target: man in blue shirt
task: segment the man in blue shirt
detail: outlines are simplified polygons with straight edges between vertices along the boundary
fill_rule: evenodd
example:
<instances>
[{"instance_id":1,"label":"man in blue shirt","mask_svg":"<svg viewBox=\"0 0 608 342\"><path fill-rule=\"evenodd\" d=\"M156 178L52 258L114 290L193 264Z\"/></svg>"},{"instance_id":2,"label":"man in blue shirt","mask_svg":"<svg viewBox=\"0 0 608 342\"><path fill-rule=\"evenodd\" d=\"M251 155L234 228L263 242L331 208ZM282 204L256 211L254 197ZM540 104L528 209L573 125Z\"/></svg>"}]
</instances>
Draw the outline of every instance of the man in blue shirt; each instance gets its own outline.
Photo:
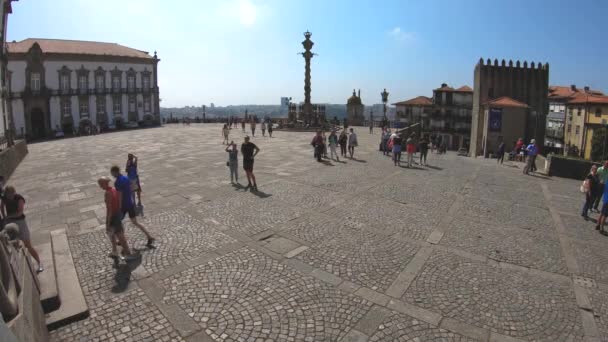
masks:
<instances>
[{"instance_id":1,"label":"man in blue shirt","mask_svg":"<svg viewBox=\"0 0 608 342\"><path fill-rule=\"evenodd\" d=\"M596 226L596 230L599 230L601 233L606 235L606 231L604 230L604 226L606 218L608 215L608 186L605 186L603 192L603 203L601 213Z\"/></svg>"},{"instance_id":2,"label":"man in blue shirt","mask_svg":"<svg viewBox=\"0 0 608 342\"><path fill-rule=\"evenodd\" d=\"M535 143L535 139L532 139L530 143L526 148L528 159L523 171L524 174L529 174L530 171L535 172L536 170L535 161L538 151L538 149Z\"/></svg>"},{"instance_id":3,"label":"man in blue shirt","mask_svg":"<svg viewBox=\"0 0 608 342\"><path fill-rule=\"evenodd\" d=\"M147 248L154 248L154 242L155 240L143 225L137 221L135 207L133 202L134 202L131 191L131 182L127 177L121 174L118 166L112 166L111 171L112 176L116 178L115 185L116 190L121 194L119 195L120 201L120 206L122 213L122 217L128 214L132 224L139 228L147 237Z\"/></svg>"}]
</instances>

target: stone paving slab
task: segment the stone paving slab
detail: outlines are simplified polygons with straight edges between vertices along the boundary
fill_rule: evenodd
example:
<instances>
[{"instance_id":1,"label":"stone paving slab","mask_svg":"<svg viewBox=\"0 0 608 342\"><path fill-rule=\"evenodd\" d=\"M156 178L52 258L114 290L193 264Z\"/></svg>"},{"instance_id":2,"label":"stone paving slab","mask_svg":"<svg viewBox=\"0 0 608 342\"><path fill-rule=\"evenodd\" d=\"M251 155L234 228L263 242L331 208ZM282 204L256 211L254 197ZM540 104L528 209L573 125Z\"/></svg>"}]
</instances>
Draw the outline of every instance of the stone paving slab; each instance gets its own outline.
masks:
<instances>
[{"instance_id":1,"label":"stone paving slab","mask_svg":"<svg viewBox=\"0 0 608 342\"><path fill-rule=\"evenodd\" d=\"M524 176L518 163L506 162L502 167L493 160L430 153L427 167L401 168L377 151L379 134L369 135L366 128L356 128L360 141L355 160L317 162L313 160L309 133L275 132L273 139L257 135L251 139L262 149L254 164L260 190L257 194L230 185L220 125L192 124L130 131L29 144L29 153L8 182L26 197L26 214L35 244L48 242L51 229L66 229L91 318L52 333L53 340L112 341L180 340L195 341L281 340L292 341L492 340L599 341L608 339L605 308L608 240L579 218L582 201L578 180ZM122 293L113 293L115 272L107 255L110 247L104 232L103 192L97 187L96 178L107 175L114 164L124 167L128 152L138 155L146 216L140 219L158 239L158 249L147 250L143 234L125 220L129 242L141 252L141 265L131 274L131 282ZM230 139L240 144L245 133L238 129L230 131ZM244 172L239 168L240 183L246 183Z\"/></svg>"}]
</instances>

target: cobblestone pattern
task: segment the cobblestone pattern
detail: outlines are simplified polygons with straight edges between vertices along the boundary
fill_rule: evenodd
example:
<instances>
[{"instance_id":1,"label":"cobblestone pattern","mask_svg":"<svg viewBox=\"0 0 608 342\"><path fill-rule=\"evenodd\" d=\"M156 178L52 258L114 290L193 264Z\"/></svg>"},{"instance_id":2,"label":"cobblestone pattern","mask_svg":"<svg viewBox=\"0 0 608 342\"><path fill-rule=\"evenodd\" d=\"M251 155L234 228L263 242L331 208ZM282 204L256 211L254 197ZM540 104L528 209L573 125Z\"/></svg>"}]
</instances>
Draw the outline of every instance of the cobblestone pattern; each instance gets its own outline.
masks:
<instances>
[{"instance_id":1,"label":"cobblestone pattern","mask_svg":"<svg viewBox=\"0 0 608 342\"><path fill-rule=\"evenodd\" d=\"M594 279L597 281L608 285L608 253L606 253L606 246L592 244L576 241L571 241L570 244L579 266L581 274L586 277ZM598 239L603 239L604 237L598 234Z\"/></svg>"},{"instance_id":2,"label":"cobblestone pattern","mask_svg":"<svg viewBox=\"0 0 608 342\"><path fill-rule=\"evenodd\" d=\"M298 255L297 258L316 268L322 269L343 278L380 292L386 291L402 269L406 266L419 249L416 245L398 240L392 237L375 234L367 230L362 231L354 231L350 234L335 234L334 238L321 240L311 248ZM344 230L339 233L346 233Z\"/></svg>"},{"instance_id":3,"label":"cobblestone pattern","mask_svg":"<svg viewBox=\"0 0 608 342\"><path fill-rule=\"evenodd\" d=\"M608 289L592 288L594 289L587 289L594 314L597 326L599 330L600 335L604 340L602 341L608 341Z\"/></svg>"},{"instance_id":4,"label":"cobblestone pattern","mask_svg":"<svg viewBox=\"0 0 608 342\"><path fill-rule=\"evenodd\" d=\"M227 198L218 199L212 202L205 202L190 209L188 211L201 218L211 218L224 225L243 234L250 235L254 235L268 229L278 226L283 223L295 218L302 214L305 210L293 204L283 202L279 199L275 199L271 197L261 199L249 193L245 193Z\"/></svg>"},{"instance_id":5,"label":"cobblestone pattern","mask_svg":"<svg viewBox=\"0 0 608 342\"><path fill-rule=\"evenodd\" d=\"M281 180L263 187L264 192L272 195L272 198L278 200L286 202L290 204L306 210L321 209L331 205L333 205L344 197L344 195L323 189L288 181Z\"/></svg>"},{"instance_id":6,"label":"cobblestone pattern","mask_svg":"<svg viewBox=\"0 0 608 342\"><path fill-rule=\"evenodd\" d=\"M201 222L179 210L172 210L152 217L142 222L153 232L157 239L156 248L152 250L146 250L143 254L143 265L149 272L156 272L172 266L197 257L206 252L212 251L224 245L238 241L233 238L219 231L209 224ZM131 245L139 249L145 249L146 240L144 234L132 225L129 231L130 240L135 241Z\"/></svg>"},{"instance_id":7,"label":"cobblestone pattern","mask_svg":"<svg viewBox=\"0 0 608 342\"><path fill-rule=\"evenodd\" d=\"M569 274L566 266L559 241L546 238L545 234L530 230L512 228L508 229L499 225L494 225L463 219L458 219L452 222L452 227L440 242L442 244L486 256L494 260L561 274Z\"/></svg>"},{"instance_id":8,"label":"cobblestone pattern","mask_svg":"<svg viewBox=\"0 0 608 342\"><path fill-rule=\"evenodd\" d=\"M432 231L441 217L438 213L425 210L419 207L411 207L389 200L373 198L365 196L358 196L325 213L346 219L366 224L372 229L381 233L387 234L396 234L410 239L425 240Z\"/></svg>"},{"instance_id":9,"label":"cobblestone pattern","mask_svg":"<svg viewBox=\"0 0 608 342\"><path fill-rule=\"evenodd\" d=\"M371 189L370 192L390 200L405 204L410 204L422 207L426 211L435 212L447 210L456 198L454 193L429 189L426 183L410 184L398 182L394 182L391 180Z\"/></svg>"},{"instance_id":10,"label":"cobblestone pattern","mask_svg":"<svg viewBox=\"0 0 608 342\"><path fill-rule=\"evenodd\" d=\"M504 335L533 340L560 341L581 340L583 334L579 312L572 289L568 286L529 276L519 271L500 269L443 252L434 252L402 298L406 301L428 309L439 310L442 314L479 327L486 328Z\"/></svg>"},{"instance_id":11,"label":"cobblestone pattern","mask_svg":"<svg viewBox=\"0 0 608 342\"><path fill-rule=\"evenodd\" d=\"M542 190L538 192L508 188L503 186L497 186L481 184L475 184L471 191L471 195L475 197L499 201L504 201L532 207L537 207L547 209L547 207Z\"/></svg>"},{"instance_id":12,"label":"cobblestone pattern","mask_svg":"<svg viewBox=\"0 0 608 342\"><path fill-rule=\"evenodd\" d=\"M466 196L463 204L464 208L458 217L467 218L472 218L490 223L498 222L498 224L543 232L555 239L552 217L547 209L526 206L504 201L497 201L470 196Z\"/></svg>"},{"instance_id":13,"label":"cobblestone pattern","mask_svg":"<svg viewBox=\"0 0 608 342\"><path fill-rule=\"evenodd\" d=\"M565 234L571 237L581 240L592 242L602 243L602 240L604 240L600 234L595 228L596 223L590 220L588 221L583 220L579 215L574 216L572 215L560 215L564 228ZM599 214L594 214L590 213L589 216L597 219Z\"/></svg>"},{"instance_id":14,"label":"cobblestone pattern","mask_svg":"<svg viewBox=\"0 0 608 342\"><path fill-rule=\"evenodd\" d=\"M369 342L382 342L386 341L397 342L410 342L414 341L418 342L427 341L456 342L473 342L474 340L431 325L427 323L406 315L393 312L393 314L386 318L379 326L377 331L369 338Z\"/></svg>"},{"instance_id":15,"label":"cobblestone pattern","mask_svg":"<svg viewBox=\"0 0 608 342\"><path fill-rule=\"evenodd\" d=\"M94 342L117 341L131 341L135 342L142 341L184 341L174 329L167 319L148 298L142 290L136 289L126 293L108 298L101 306L90 308L90 317L85 320L79 321L58 329L51 333L51 341L86 341Z\"/></svg>"},{"instance_id":16,"label":"cobblestone pattern","mask_svg":"<svg viewBox=\"0 0 608 342\"><path fill-rule=\"evenodd\" d=\"M337 235L341 236L357 234L368 226L365 224L334 215L333 216L331 211L326 214L320 213L309 213L289 222L281 226L282 230L299 238L307 242L311 245L314 245L330 239Z\"/></svg>"},{"instance_id":17,"label":"cobblestone pattern","mask_svg":"<svg viewBox=\"0 0 608 342\"><path fill-rule=\"evenodd\" d=\"M164 299L167 303L176 303L190 316L216 341L242 341L272 340L279 341L336 341L347 333L354 324L364 316L371 306L370 303L358 297L344 293L311 277L304 276L255 251L244 248L228 254L209 263L192 268L164 280L163 285L167 290Z\"/></svg>"}]
</instances>

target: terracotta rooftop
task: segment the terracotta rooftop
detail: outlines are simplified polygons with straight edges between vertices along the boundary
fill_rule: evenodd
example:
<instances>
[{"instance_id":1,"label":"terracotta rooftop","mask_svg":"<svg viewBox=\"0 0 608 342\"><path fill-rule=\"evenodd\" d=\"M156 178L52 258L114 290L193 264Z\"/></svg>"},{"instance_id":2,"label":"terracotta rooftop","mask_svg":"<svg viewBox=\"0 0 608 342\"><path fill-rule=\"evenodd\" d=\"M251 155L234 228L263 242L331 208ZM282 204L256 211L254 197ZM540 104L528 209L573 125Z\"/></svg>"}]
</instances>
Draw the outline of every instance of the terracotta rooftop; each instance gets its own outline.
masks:
<instances>
[{"instance_id":1,"label":"terracotta rooftop","mask_svg":"<svg viewBox=\"0 0 608 342\"><path fill-rule=\"evenodd\" d=\"M34 44L38 43L43 53L66 54L97 55L102 55L126 57L145 58L151 59L154 58L146 52L114 43L110 43L89 41L50 39L29 38L18 42L11 42L7 43L9 53L27 53Z\"/></svg>"},{"instance_id":2,"label":"terracotta rooftop","mask_svg":"<svg viewBox=\"0 0 608 342\"><path fill-rule=\"evenodd\" d=\"M455 90L457 92L473 92L473 89L466 85L463 86Z\"/></svg>"},{"instance_id":3,"label":"terracotta rooftop","mask_svg":"<svg viewBox=\"0 0 608 342\"><path fill-rule=\"evenodd\" d=\"M509 97L504 96L492 100L485 103L485 105L489 106L498 107L507 107L524 108L528 108L530 107L526 104L522 102L513 99Z\"/></svg>"},{"instance_id":4,"label":"terracotta rooftop","mask_svg":"<svg viewBox=\"0 0 608 342\"><path fill-rule=\"evenodd\" d=\"M570 86L549 86L549 93L548 98L567 98L572 97L578 94L584 94L586 93L594 95L604 95L602 91L596 90L591 90L591 89L587 91L583 88L577 88L576 87L574 91Z\"/></svg>"},{"instance_id":5,"label":"terracotta rooftop","mask_svg":"<svg viewBox=\"0 0 608 342\"><path fill-rule=\"evenodd\" d=\"M446 84L441 84L443 85L439 88L433 90L435 91L454 92L473 92L473 89L468 86L464 85L457 89L455 89L451 87Z\"/></svg>"},{"instance_id":6,"label":"terracotta rooftop","mask_svg":"<svg viewBox=\"0 0 608 342\"><path fill-rule=\"evenodd\" d=\"M570 99L567 103L570 104L585 104L589 103L594 104L608 104L608 96L598 95L580 93Z\"/></svg>"},{"instance_id":7,"label":"terracotta rooftop","mask_svg":"<svg viewBox=\"0 0 608 342\"><path fill-rule=\"evenodd\" d=\"M426 106L430 106L433 104L431 98L429 98L425 96L419 96L412 99L400 102L394 103L392 104L395 105L411 105Z\"/></svg>"}]
</instances>

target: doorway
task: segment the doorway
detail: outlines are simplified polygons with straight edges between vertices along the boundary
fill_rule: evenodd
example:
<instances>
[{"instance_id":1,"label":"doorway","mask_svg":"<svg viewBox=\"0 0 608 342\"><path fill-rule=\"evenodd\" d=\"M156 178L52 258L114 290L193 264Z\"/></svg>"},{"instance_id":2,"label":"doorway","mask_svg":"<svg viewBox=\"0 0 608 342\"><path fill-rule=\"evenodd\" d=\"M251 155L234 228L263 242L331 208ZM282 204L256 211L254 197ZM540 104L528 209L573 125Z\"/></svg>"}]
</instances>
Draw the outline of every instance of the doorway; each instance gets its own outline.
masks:
<instances>
[{"instance_id":1,"label":"doorway","mask_svg":"<svg viewBox=\"0 0 608 342\"><path fill-rule=\"evenodd\" d=\"M35 140L42 139L46 137L45 121L44 112L39 108L35 108L31 111L30 120L31 128L30 135L30 139Z\"/></svg>"}]
</instances>

